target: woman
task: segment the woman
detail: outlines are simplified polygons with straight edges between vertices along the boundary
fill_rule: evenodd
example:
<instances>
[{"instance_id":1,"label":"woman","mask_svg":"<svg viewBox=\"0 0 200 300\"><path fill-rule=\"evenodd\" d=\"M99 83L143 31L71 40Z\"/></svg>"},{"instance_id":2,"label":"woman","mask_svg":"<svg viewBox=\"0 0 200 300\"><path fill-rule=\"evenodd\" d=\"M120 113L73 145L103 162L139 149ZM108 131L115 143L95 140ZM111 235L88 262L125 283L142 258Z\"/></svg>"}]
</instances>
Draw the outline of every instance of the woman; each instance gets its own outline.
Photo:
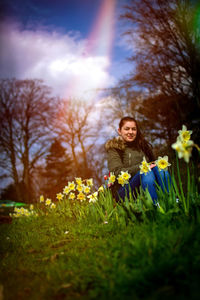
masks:
<instances>
[{"instance_id":1,"label":"woman","mask_svg":"<svg viewBox=\"0 0 200 300\"><path fill-rule=\"evenodd\" d=\"M155 159L153 154L152 147L144 138L138 126L137 121L133 118L128 116L121 119L119 126L118 132L119 136L107 141L105 147L107 151L108 155L108 168L110 172L113 172L116 177L121 173L121 171L128 172L131 176L129 183L124 186L120 186L116 181L112 187L111 186L113 194L117 201L120 199L124 199L126 194L129 198L129 185L131 189L132 194L135 195L137 189L141 184L143 189L149 188L148 190L154 203L155 203L157 199L156 186L155 181L161 186L162 190L164 190L163 182L168 192L168 178L170 181L170 176L168 171L158 171L158 168L154 162ZM145 174L140 174L139 167L142 161L145 155L147 162L151 162L150 167L152 171Z\"/></svg>"}]
</instances>

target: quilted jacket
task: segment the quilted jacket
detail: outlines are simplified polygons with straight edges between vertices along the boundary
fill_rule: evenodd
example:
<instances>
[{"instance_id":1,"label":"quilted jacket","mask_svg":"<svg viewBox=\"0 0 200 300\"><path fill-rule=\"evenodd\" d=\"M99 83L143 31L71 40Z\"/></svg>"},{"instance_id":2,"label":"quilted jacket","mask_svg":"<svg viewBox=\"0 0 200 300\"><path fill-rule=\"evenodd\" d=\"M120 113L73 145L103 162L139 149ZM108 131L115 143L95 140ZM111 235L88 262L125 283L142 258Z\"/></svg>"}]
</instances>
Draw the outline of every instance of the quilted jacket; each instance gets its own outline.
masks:
<instances>
[{"instance_id":1,"label":"quilted jacket","mask_svg":"<svg viewBox=\"0 0 200 300\"><path fill-rule=\"evenodd\" d=\"M124 142L122 138L119 136L107 141L105 145L105 148L107 152L108 163L108 167L109 171L114 173L116 177L120 174L121 171L128 171L131 176L134 176L139 170L139 166L141 163L143 159L144 156L148 162L149 161L148 159L143 152L135 147L134 143L128 143ZM120 186L116 181L113 187L112 185L112 189L113 195L115 195Z\"/></svg>"}]
</instances>

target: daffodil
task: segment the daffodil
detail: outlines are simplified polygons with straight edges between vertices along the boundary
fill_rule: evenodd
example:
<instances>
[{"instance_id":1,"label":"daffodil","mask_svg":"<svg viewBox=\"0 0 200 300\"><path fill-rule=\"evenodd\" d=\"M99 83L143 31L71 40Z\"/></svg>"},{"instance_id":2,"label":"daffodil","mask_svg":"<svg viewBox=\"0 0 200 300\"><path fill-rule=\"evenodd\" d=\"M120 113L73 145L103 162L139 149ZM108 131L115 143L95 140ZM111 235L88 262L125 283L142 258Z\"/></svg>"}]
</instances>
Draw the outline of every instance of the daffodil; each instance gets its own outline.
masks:
<instances>
[{"instance_id":1,"label":"daffodil","mask_svg":"<svg viewBox=\"0 0 200 300\"><path fill-rule=\"evenodd\" d=\"M22 214L24 214L26 210L25 208L21 207L18 212Z\"/></svg>"},{"instance_id":2,"label":"daffodil","mask_svg":"<svg viewBox=\"0 0 200 300\"><path fill-rule=\"evenodd\" d=\"M87 179L86 182L88 186L92 187L93 185L93 179L91 178L89 179Z\"/></svg>"},{"instance_id":3,"label":"daffodil","mask_svg":"<svg viewBox=\"0 0 200 300\"><path fill-rule=\"evenodd\" d=\"M149 163L148 164L145 157L143 157L143 160L140 166L139 165L140 170L140 174L144 174L143 173L146 175L150 170L151 172L151 169Z\"/></svg>"},{"instance_id":4,"label":"daffodil","mask_svg":"<svg viewBox=\"0 0 200 300\"><path fill-rule=\"evenodd\" d=\"M77 177L76 176L75 180L77 184L78 185L82 185L82 179Z\"/></svg>"},{"instance_id":5,"label":"daffodil","mask_svg":"<svg viewBox=\"0 0 200 300\"><path fill-rule=\"evenodd\" d=\"M62 193L58 193L56 196L56 197L58 200L62 200L64 195Z\"/></svg>"},{"instance_id":6,"label":"daffodil","mask_svg":"<svg viewBox=\"0 0 200 300\"><path fill-rule=\"evenodd\" d=\"M90 194L90 187L88 186L84 186L84 193L88 194L89 192Z\"/></svg>"},{"instance_id":7,"label":"daffodil","mask_svg":"<svg viewBox=\"0 0 200 300\"><path fill-rule=\"evenodd\" d=\"M42 194L40 197L40 203L44 202L44 196Z\"/></svg>"},{"instance_id":8,"label":"daffodil","mask_svg":"<svg viewBox=\"0 0 200 300\"><path fill-rule=\"evenodd\" d=\"M89 198L89 202L96 202L98 199L98 192L94 192L93 194L86 196Z\"/></svg>"},{"instance_id":9,"label":"daffodil","mask_svg":"<svg viewBox=\"0 0 200 300\"><path fill-rule=\"evenodd\" d=\"M50 207L52 209L56 208L56 206L53 202Z\"/></svg>"},{"instance_id":10,"label":"daffodil","mask_svg":"<svg viewBox=\"0 0 200 300\"><path fill-rule=\"evenodd\" d=\"M181 158L185 158L184 159L188 164L192 151L193 142L194 141L190 140L183 142L178 138L177 139L176 143L172 144L172 148L176 150L178 154L179 159Z\"/></svg>"},{"instance_id":11,"label":"daffodil","mask_svg":"<svg viewBox=\"0 0 200 300\"><path fill-rule=\"evenodd\" d=\"M12 215L16 218L20 218L18 217L22 216L18 213Z\"/></svg>"},{"instance_id":12,"label":"daffodil","mask_svg":"<svg viewBox=\"0 0 200 300\"><path fill-rule=\"evenodd\" d=\"M15 207L14 212L15 213L11 214L11 216L16 218L23 217L28 217L32 215L37 215L33 210L29 211L29 210L22 207L23 208L16 208Z\"/></svg>"},{"instance_id":13,"label":"daffodil","mask_svg":"<svg viewBox=\"0 0 200 300\"><path fill-rule=\"evenodd\" d=\"M51 199L47 198L45 202L45 203L48 207L51 203Z\"/></svg>"},{"instance_id":14,"label":"daffodil","mask_svg":"<svg viewBox=\"0 0 200 300\"><path fill-rule=\"evenodd\" d=\"M63 194L68 195L70 192L70 190L68 186L65 186L63 190Z\"/></svg>"},{"instance_id":15,"label":"daffodil","mask_svg":"<svg viewBox=\"0 0 200 300\"><path fill-rule=\"evenodd\" d=\"M72 182L70 182L68 183L68 187L70 191L74 191L75 189L75 184L73 180Z\"/></svg>"},{"instance_id":16,"label":"daffodil","mask_svg":"<svg viewBox=\"0 0 200 300\"><path fill-rule=\"evenodd\" d=\"M109 178L108 184L114 184L114 183L116 179L116 177L113 172L111 172Z\"/></svg>"},{"instance_id":17,"label":"daffodil","mask_svg":"<svg viewBox=\"0 0 200 300\"><path fill-rule=\"evenodd\" d=\"M81 192L77 195L77 199L79 199L81 201L86 200L86 197L84 193L82 192Z\"/></svg>"},{"instance_id":18,"label":"daffodil","mask_svg":"<svg viewBox=\"0 0 200 300\"><path fill-rule=\"evenodd\" d=\"M100 192L104 192L104 188L103 185L101 185L98 190Z\"/></svg>"},{"instance_id":19,"label":"daffodil","mask_svg":"<svg viewBox=\"0 0 200 300\"><path fill-rule=\"evenodd\" d=\"M125 182L124 178L123 177L119 175L117 179L119 184L123 186L124 186Z\"/></svg>"},{"instance_id":20,"label":"daffodil","mask_svg":"<svg viewBox=\"0 0 200 300\"><path fill-rule=\"evenodd\" d=\"M32 203L30 206L30 210L33 210L34 209L34 205Z\"/></svg>"},{"instance_id":21,"label":"daffodil","mask_svg":"<svg viewBox=\"0 0 200 300\"><path fill-rule=\"evenodd\" d=\"M74 200L75 198L75 193L71 192L69 195L69 199Z\"/></svg>"},{"instance_id":22,"label":"daffodil","mask_svg":"<svg viewBox=\"0 0 200 300\"><path fill-rule=\"evenodd\" d=\"M125 171L121 171L121 175L124 180L127 181L129 180L131 176L128 172L129 171L123 172Z\"/></svg>"},{"instance_id":23,"label":"daffodil","mask_svg":"<svg viewBox=\"0 0 200 300\"><path fill-rule=\"evenodd\" d=\"M183 142L185 142L189 141L191 137L192 131L187 130L187 127L184 125L182 125L182 130L180 130L178 131L180 140Z\"/></svg>"},{"instance_id":24,"label":"daffodil","mask_svg":"<svg viewBox=\"0 0 200 300\"><path fill-rule=\"evenodd\" d=\"M121 171L121 173L119 174L117 179L119 184L122 184L120 185L124 186L124 184L128 184L129 180L131 176L128 172L129 171L123 172L125 171Z\"/></svg>"},{"instance_id":25,"label":"daffodil","mask_svg":"<svg viewBox=\"0 0 200 300\"><path fill-rule=\"evenodd\" d=\"M30 216L30 212L29 211L25 211L24 214L24 216L28 216L26 217Z\"/></svg>"},{"instance_id":26,"label":"daffodil","mask_svg":"<svg viewBox=\"0 0 200 300\"><path fill-rule=\"evenodd\" d=\"M182 157L182 154L181 154L183 151L183 146L181 140L177 138L176 143L173 143L171 147L175 150L177 151L179 159L180 158Z\"/></svg>"},{"instance_id":27,"label":"daffodil","mask_svg":"<svg viewBox=\"0 0 200 300\"><path fill-rule=\"evenodd\" d=\"M167 170L168 166L172 165L168 162L168 156L161 157L159 156L157 160L155 162L156 166L157 165L159 170Z\"/></svg>"},{"instance_id":28,"label":"daffodil","mask_svg":"<svg viewBox=\"0 0 200 300\"><path fill-rule=\"evenodd\" d=\"M78 184L76 188L79 192L82 192L83 190L83 185L82 184Z\"/></svg>"}]
</instances>

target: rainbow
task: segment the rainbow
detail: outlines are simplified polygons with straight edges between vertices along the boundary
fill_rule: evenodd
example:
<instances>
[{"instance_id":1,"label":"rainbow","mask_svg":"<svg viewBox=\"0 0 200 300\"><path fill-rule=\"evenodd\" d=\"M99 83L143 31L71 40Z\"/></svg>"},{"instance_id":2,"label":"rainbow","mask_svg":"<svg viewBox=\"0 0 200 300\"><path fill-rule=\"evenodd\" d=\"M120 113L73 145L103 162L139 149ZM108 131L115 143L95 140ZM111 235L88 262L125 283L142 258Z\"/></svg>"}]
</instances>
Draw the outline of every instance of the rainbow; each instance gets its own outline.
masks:
<instances>
[{"instance_id":1,"label":"rainbow","mask_svg":"<svg viewBox=\"0 0 200 300\"><path fill-rule=\"evenodd\" d=\"M100 9L96 22L88 40L88 45L86 51L88 54L105 55L110 55L111 53L112 44L114 33L114 18L115 4L115 0L104 0Z\"/></svg>"},{"instance_id":2,"label":"rainbow","mask_svg":"<svg viewBox=\"0 0 200 300\"><path fill-rule=\"evenodd\" d=\"M80 62L81 61L85 62L91 58L89 57L106 57L108 62L106 68L108 68L111 60L112 48L113 41L114 35L114 24L115 26L114 17L116 0L103 0L97 15L96 21L89 35L85 46L82 52L82 55L78 58ZM78 74L67 84L66 93L66 97L73 97L76 92L77 88L81 86L83 89L84 84L83 77Z\"/></svg>"}]
</instances>

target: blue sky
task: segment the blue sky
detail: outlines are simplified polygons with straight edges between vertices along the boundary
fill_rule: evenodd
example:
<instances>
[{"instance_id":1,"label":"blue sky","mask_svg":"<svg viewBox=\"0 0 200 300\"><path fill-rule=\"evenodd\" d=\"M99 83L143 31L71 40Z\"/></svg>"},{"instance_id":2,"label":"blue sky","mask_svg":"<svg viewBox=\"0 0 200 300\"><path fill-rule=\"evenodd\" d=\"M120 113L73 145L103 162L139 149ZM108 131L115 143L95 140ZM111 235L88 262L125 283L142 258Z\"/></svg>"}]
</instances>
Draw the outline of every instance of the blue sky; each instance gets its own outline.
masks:
<instances>
[{"instance_id":1,"label":"blue sky","mask_svg":"<svg viewBox=\"0 0 200 300\"><path fill-rule=\"evenodd\" d=\"M112 86L125 74L131 69L126 60L130 53L124 39L120 36L123 31L122 24L119 20L119 15L122 11L122 7L126 4L127 0L24 0L3 0L1 6L1 20L0 24L1 28L0 77L2 78L15 77L20 79L31 78L39 78L44 80L48 85L52 87L55 94L63 97L70 96L80 97L90 95L92 90Z\"/></svg>"},{"instance_id":2,"label":"blue sky","mask_svg":"<svg viewBox=\"0 0 200 300\"><path fill-rule=\"evenodd\" d=\"M80 31L86 37L94 21L101 4L103 0L36 0L15 0L5 0L3 6L3 16L6 17L8 16L21 21L25 26L32 22L41 24L46 25L52 25L52 27L61 27L67 30Z\"/></svg>"}]
</instances>

